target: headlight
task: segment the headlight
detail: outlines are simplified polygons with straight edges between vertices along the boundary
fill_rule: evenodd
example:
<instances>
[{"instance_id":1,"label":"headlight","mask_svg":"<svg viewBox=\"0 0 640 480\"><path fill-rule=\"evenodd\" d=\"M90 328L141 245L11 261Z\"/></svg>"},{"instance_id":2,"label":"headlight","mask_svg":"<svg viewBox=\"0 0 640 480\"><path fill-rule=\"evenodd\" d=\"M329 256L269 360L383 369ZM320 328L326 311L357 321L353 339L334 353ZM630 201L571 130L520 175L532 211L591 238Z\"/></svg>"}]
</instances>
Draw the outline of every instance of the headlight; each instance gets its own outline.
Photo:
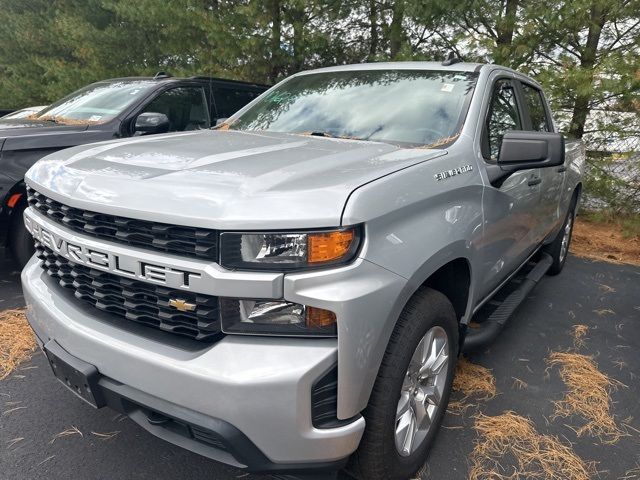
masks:
<instances>
[{"instance_id":1,"label":"headlight","mask_svg":"<svg viewBox=\"0 0 640 480\"><path fill-rule=\"evenodd\" d=\"M251 300L227 298L220 298L220 315L223 333L238 333L262 335L305 336L316 336L333 337L337 335L336 316L333 312L327 310L279 300Z\"/></svg>"},{"instance_id":2,"label":"headlight","mask_svg":"<svg viewBox=\"0 0 640 480\"><path fill-rule=\"evenodd\" d=\"M360 228L354 227L342 229L310 232L273 233L269 232L259 233L243 233L227 232L221 234L221 265L229 269L252 270L297 270L345 263L353 259L357 252L360 245L361 237Z\"/></svg>"}]
</instances>

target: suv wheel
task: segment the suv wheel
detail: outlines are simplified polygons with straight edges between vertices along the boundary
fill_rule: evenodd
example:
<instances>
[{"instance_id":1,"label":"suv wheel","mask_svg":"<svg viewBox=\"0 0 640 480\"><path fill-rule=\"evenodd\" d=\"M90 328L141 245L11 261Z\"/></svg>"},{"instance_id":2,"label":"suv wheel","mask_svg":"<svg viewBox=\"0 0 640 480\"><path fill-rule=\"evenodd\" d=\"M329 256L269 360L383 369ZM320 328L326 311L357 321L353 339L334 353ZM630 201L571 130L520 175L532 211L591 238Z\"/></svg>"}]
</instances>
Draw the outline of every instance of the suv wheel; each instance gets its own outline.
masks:
<instances>
[{"instance_id":1,"label":"suv wheel","mask_svg":"<svg viewBox=\"0 0 640 480\"><path fill-rule=\"evenodd\" d=\"M448 403L458 352L458 326L456 314L451 304L442 293L424 287L412 297L399 318L388 345L367 407L363 413L366 420L366 428L360 445L351 462L351 473L363 480L393 480L408 479L424 465L428 451L438 430Z\"/></svg>"}]
</instances>

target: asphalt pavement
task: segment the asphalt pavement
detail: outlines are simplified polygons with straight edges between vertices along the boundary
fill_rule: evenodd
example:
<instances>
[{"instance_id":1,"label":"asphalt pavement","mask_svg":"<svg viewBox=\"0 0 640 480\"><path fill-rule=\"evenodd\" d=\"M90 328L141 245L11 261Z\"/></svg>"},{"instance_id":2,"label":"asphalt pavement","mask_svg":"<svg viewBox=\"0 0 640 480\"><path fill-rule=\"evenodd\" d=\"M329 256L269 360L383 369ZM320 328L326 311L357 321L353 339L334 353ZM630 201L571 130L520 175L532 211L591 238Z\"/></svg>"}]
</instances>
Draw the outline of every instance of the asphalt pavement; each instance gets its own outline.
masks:
<instances>
[{"instance_id":1,"label":"asphalt pavement","mask_svg":"<svg viewBox=\"0 0 640 480\"><path fill-rule=\"evenodd\" d=\"M467 479L469 469L469 455L477 438L473 426L473 415L479 411L487 415L496 415L508 410L532 419L541 434L552 434L572 443L574 452L584 460L597 462L600 479L638 478L627 473L640 465L640 434L632 429L615 445L606 445L588 436L577 437L573 427L581 425L580 418L553 419L554 402L562 398L566 388L554 370L548 371L545 360L550 352L572 348L572 325L583 324L589 327L581 353L593 355L601 371L627 385L612 393L612 411L618 423L624 422L640 432L640 268L596 262L570 257L562 275L544 279L515 314L507 329L487 351L471 356L472 361L493 370L499 394L493 399L481 402L461 416L448 414L422 475L423 479ZM38 353L0 385L0 479L80 479L84 480L113 479L176 479L257 480L262 478L214 462L176 447L154 437L126 418L106 409L95 410L74 397L54 379L42 354ZM18 274L8 261L0 260L0 309L22 306ZM516 388L515 379L525 381L527 388ZM82 434L59 435L74 428Z\"/></svg>"}]
</instances>

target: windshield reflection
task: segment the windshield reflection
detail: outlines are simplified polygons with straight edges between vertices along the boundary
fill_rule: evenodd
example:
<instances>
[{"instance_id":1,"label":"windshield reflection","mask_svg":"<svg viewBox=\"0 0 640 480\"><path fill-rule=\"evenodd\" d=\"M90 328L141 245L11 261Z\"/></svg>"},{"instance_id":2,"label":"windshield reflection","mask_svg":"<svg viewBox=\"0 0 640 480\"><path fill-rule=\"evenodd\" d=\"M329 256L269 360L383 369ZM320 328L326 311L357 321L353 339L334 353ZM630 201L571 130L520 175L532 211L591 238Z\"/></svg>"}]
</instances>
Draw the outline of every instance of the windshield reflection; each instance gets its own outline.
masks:
<instances>
[{"instance_id":1,"label":"windshield reflection","mask_svg":"<svg viewBox=\"0 0 640 480\"><path fill-rule=\"evenodd\" d=\"M134 102L143 97L154 84L152 81L139 80L137 81L125 81L103 82L90 85L73 93L43 110L27 117L34 120L47 121L68 125L82 125L103 123L114 118Z\"/></svg>"},{"instance_id":2,"label":"windshield reflection","mask_svg":"<svg viewBox=\"0 0 640 480\"><path fill-rule=\"evenodd\" d=\"M293 77L271 91L256 104L229 124L227 128L242 130L260 130L362 140L368 140L433 147L443 146L457 138L463 117L478 76L474 73L413 70L367 70L317 73Z\"/></svg>"}]
</instances>

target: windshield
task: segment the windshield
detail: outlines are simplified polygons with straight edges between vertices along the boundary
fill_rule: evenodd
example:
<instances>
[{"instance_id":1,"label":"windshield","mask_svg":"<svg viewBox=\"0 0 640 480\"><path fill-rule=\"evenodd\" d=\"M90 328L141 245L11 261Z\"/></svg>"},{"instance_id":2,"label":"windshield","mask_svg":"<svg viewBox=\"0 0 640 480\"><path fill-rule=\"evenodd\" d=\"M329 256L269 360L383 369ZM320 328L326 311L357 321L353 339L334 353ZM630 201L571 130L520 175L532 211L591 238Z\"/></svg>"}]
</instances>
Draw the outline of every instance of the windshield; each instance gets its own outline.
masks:
<instances>
[{"instance_id":1,"label":"windshield","mask_svg":"<svg viewBox=\"0 0 640 480\"><path fill-rule=\"evenodd\" d=\"M413 70L372 70L331 72L303 75L289 79L264 96L253 106L239 117L229 123L228 128L240 130L256 130L316 135L378 141L401 144L435 146L447 144L457 137L477 76L472 73Z\"/></svg>"},{"instance_id":2,"label":"windshield","mask_svg":"<svg viewBox=\"0 0 640 480\"><path fill-rule=\"evenodd\" d=\"M30 116L31 119L48 120L66 124L86 124L103 123L115 117L130 105L145 95L155 83L151 81L124 81L109 83L96 83L83 88L73 93L45 109Z\"/></svg>"}]
</instances>

